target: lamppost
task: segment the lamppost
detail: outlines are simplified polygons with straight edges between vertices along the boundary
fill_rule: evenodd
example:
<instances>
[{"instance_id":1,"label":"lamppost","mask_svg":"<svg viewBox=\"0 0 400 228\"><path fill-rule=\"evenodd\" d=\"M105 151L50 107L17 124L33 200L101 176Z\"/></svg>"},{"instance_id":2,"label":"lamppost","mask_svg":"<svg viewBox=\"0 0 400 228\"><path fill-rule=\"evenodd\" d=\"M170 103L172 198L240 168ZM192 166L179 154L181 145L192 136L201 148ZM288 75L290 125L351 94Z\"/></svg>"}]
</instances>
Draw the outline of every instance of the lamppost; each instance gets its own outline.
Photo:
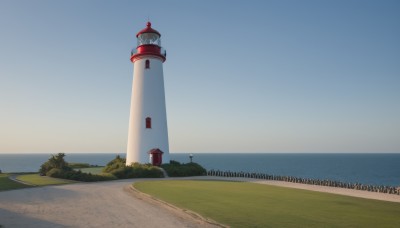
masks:
<instances>
[{"instance_id":1,"label":"lamppost","mask_svg":"<svg viewBox=\"0 0 400 228\"><path fill-rule=\"evenodd\" d=\"M192 162L193 154L191 154L189 155L190 161L191 164Z\"/></svg>"}]
</instances>

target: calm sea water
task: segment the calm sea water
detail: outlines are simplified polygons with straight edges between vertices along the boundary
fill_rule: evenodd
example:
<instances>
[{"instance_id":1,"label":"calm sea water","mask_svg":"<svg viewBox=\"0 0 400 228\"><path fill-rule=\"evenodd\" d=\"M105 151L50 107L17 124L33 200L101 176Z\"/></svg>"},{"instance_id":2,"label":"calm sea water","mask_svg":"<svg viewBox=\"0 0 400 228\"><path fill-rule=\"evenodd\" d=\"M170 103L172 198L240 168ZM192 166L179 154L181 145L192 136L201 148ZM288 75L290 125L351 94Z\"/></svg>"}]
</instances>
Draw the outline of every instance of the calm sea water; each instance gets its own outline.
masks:
<instances>
[{"instance_id":1,"label":"calm sea water","mask_svg":"<svg viewBox=\"0 0 400 228\"><path fill-rule=\"evenodd\" d=\"M400 154L316 154L312 153L306 154L287 154L231 153L197 153L193 155L193 161L199 163L207 169L266 173L276 175L287 175L306 178L310 178L327 179L348 182L357 182L365 184L383 185L400 186ZM50 154L0 154L0 169L4 172L28 172L37 171L42 163L49 158ZM118 154L98 154L83 153L81 154L69 154L65 157L68 162L83 162L95 165L104 165L109 161L113 159ZM185 163L189 162L189 154L183 154L171 153L171 159ZM121 157L125 157L125 154L120 154Z\"/></svg>"}]
</instances>

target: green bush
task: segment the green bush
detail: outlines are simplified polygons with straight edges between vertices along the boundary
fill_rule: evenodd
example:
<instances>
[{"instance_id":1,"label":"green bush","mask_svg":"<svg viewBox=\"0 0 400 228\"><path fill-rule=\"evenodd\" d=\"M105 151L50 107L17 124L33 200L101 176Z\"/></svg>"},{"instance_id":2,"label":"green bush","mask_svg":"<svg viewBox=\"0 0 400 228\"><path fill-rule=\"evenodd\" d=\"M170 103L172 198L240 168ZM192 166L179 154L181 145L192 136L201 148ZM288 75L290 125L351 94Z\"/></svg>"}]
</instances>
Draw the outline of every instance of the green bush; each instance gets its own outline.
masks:
<instances>
[{"instance_id":1,"label":"green bush","mask_svg":"<svg viewBox=\"0 0 400 228\"><path fill-rule=\"evenodd\" d=\"M201 176L206 175L206 169L205 169L200 165L196 163L191 162L191 163L182 164L176 161L172 160L171 159L170 164L164 164L160 166L167 172L167 174L171 177L176 177L197 176Z\"/></svg>"},{"instance_id":2,"label":"green bush","mask_svg":"<svg viewBox=\"0 0 400 228\"><path fill-rule=\"evenodd\" d=\"M52 169L48 171L45 175L51 177L61 177L63 174L63 170L62 170L58 168L52 168Z\"/></svg>"},{"instance_id":3,"label":"green bush","mask_svg":"<svg viewBox=\"0 0 400 228\"><path fill-rule=\"evenodd\" d=\"M70 170L72 171L64 171L59 169L53 168L55 169L50 170L46 175L51 177L58 178L73 180L87 182L102 181L113 180L117 179L114 175L110 174L102 175L94 175L90 173L83 173L80 171Z\"/></svg>"},{"instance_id":4,"label":"green bush","mask_svg":"<svg viewBox=\"0 0 400 228\"><path fill-rule=\"evenodd\" d=\"M112 160L104 167L103 172L108 173L109 173L114 170L116 170L120 168L126 167L125 162L126 164L126 160L125 158L121 158L118 154L115 159Z\"/></svg>"},{"instance_id":5,"label":"green bush","mask_svg":"<svg viewBox=\"0 0 400 228\"><path fill-rule=\"evenodd\" d=\"M65 154L61 153L57 155L52 155L50 159L42 165L39 171L41 175L44 175L52 177L86 182L101 181L120 179L133 178L159 178L164 176L160 168L153 166L149 164L144 164L134 163L130 166L126 166L125 163L126 160L118 155L116 158L109 162L103 170L104 174L98 174L84 173L79 170L73 170L69 164L64 161ZM89 165L84 163L73 163L73 167L80 166L84 166Z\"/></svg>"},{"instance_id":6,"label":"green bush","mask_svg":"<svg viewBox=\"0 0 400 228\"><path fill-rule=\"evenodd\" d=\"M104 176L102 177L109 178L111 180L119 179L117 177L109 173L102 173L97 175L102 176Z\"/></svg>"},{"instance_id":7,"label":"green bush","mask_svg":"<svg viewBox=\"0 0 400 228\"><path fill-rule=\"evenodd\" d=\"M77 171L72 169L69 165L64 159L65 155L64 153L60 153L57 155L52 155L50 159L42 165L39 171L41 175L44 175L52 177L72 180L88 182L99 181L113 180L118 179L114 175L110 174L104 175L94 175L90 173L83 173L79 170ZM78 164L84 164L83 162Z\"/></svg>"},{"instance_id":8,"label":"green bush","mask_svg":"<svg viewBox=\"0 0 400 228\"><path fill-rule=\"evenodd\" d=\"M47 175L45 174L54 168L59 169L65 171L69 171L73 169L67 165L69 164L64 160L65 154L63 153L59 153L56 155L51 155L50 159L41 165L40 169L39 171L40 175Z\"/></svg>"},{"instance_id":9,"label":"green bush","mask_svg":"<svg viewBox=\"0 0 400 228\"><path fill-rule=\"evenodd\" d=\"M145 164L133 163L132 165L126 166L126 159L122 158L118 155L116 158L109 162L103 170L104 173L108 173L111 174L120 179L135 178L158 178L163 177L163 174L161 170L157 167L153 166L149 164Z\"/></svg>"},{"instance_id":10,"label":"green bush","mask_svg":"<svg viewBox=\"0 0 400 228\"><path fill-rule=\"evenodd\" d=\"M143 164L135 163L130 166L125 166L116 168L116 169L110 171L109 173L115 176L120 179L135 178L159 178L163 177L162 171L158 168L147 164Z\"/></svg>"},{"instance_id":11,"label":"green bush","mask_svg":"<svg viewBox=\"0 0 400 228\"><path fill-rule=\"evenodd\" d=\"M173 160L170 160L170 164L173 165L181 165L181 163L177 161Z\"/></svg>"}]
</instances>

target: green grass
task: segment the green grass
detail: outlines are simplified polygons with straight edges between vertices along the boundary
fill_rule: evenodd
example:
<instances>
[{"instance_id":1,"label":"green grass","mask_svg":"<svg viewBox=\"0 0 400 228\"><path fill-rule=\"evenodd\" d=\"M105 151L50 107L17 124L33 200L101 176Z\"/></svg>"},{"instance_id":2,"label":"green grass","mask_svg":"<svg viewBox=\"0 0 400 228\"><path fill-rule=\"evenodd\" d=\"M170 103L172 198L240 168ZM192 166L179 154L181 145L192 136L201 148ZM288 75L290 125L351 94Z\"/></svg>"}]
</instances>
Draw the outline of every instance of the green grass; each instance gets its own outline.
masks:
<instances>
[{"instance_id":1,"label":"green grass","mask_svg":"<svg viewBox=\"0 0 400 228\"><path fill-rule=\"evenodd\" d=\"M17 189L22 188L31 187L11 180L8 178L9 174L0 174L0 191L7 190Z\"/></svg>"},{"instance_id":2,"label":"green grass","mask_svg":"<svg viewBox=\"0 0 400 228\"><path fill-rule=\"evenodd\" d=\"M38 186L55 185L73 183L77 182L75 181L53 178L45 176L41 176L38 174L27 174L23 175L19 175L18 174L17 179L30 184Z\"/></svg>"},{"instance_id":3,"label":"green grass","mask_svg":"<svg viewBox=\"0 0 400 228\"><path fill-rule=\"evenodd\" d=\"M87 168L91 167L89 163L73 163L69 162L68 165L70 167L74 169L79 168Z\"/></svg>"},{"instance_id":4,"label":"green grass","mask_svg":"<svg viewBox=\"0 0 400 228\"><path fill-rule=\"evenodd\" d=\"M134 184L135 188L179 207L194 211L205 217L233 227L400 227L400 203L396 203L364 199L339 195L265 185L250 183L214 181L189 181L157 181L139 182Z\"/></svg>"},{"instance_id":5,"label":"green grass","mask_svg":"<svg viewBox=\"0 0 400 228\"><path fill-rule=\"evenodd\" d=\"M81 170L81 172L86 173L98 174L102 174L104 172L102 171L104 167L91 167L89 168L84 168L74 169L77 170Z\"/></svg>"}]
</instances>

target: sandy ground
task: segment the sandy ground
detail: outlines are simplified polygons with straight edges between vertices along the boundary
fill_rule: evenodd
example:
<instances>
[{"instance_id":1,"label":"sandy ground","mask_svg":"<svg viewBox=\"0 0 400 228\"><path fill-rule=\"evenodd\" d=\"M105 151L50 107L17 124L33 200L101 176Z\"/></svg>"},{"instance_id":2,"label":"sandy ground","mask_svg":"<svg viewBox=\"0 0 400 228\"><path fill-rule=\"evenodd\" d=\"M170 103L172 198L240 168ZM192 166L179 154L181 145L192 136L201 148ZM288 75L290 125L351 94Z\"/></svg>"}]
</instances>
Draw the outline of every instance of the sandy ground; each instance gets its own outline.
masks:
<instances>
[{"instance_id":1,"label":"sandy ground","mask_svg":"<svg viewBox=\"0 0 400 228\"><path fill-rule=\"evenodd\" d=\"M55 186L40 187L0 192L0 224L6 227L145 227L217 227L218 225L204 219L191 212L187 212L148 197L144 194L138 193L130 188L131 183L142 179L92 183L83 183ZM214 179L244 181L316 191L366 198L396 202L400 202L400 196L347 189L273 181L269 181L244 178L199 177L195 178L180 178L184 179Z\"/></svg>"}]
</instances>

